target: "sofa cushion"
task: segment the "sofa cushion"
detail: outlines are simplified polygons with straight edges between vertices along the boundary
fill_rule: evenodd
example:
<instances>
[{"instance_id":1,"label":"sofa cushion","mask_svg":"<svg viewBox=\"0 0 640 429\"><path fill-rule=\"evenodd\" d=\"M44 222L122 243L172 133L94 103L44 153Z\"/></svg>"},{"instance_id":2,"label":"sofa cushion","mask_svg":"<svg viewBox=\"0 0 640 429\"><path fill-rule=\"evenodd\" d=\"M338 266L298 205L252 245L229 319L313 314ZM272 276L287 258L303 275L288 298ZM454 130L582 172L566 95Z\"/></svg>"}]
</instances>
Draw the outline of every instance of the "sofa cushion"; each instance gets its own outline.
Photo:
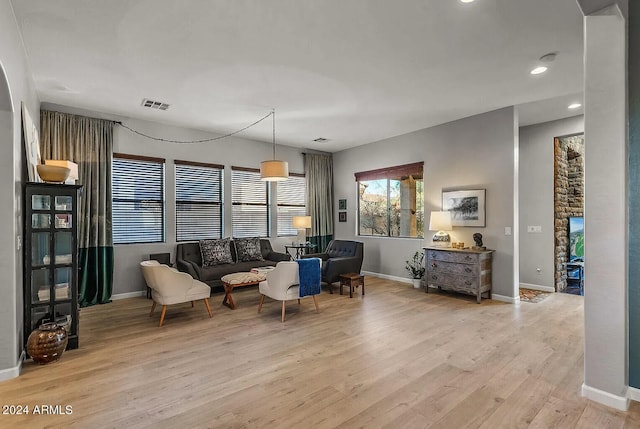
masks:
<instances>
[{"instance_id":1,"label":"sofa cushion","mask_svg":"<svg viewBox=\"0 0 640 429\"><path fill-rule=\"evenodd\" d=\"M261 250L261 246L260 239L256 237L257 238L238 238L234 239L234 241L237 257L237 262L260 261L264 260Z\"/></svg>"},{"instance_id":2,"label":"sofa cushion","mask_svg":"<svg viewBox=\"0 0 640 429\"><path fill-rule=\"evenodd\" d=\"M202 256L202 263L203 267L233 263L230 245L231 241L230 238L211 240L200 240L200 248Z\"/></svg>"}]
</instances>

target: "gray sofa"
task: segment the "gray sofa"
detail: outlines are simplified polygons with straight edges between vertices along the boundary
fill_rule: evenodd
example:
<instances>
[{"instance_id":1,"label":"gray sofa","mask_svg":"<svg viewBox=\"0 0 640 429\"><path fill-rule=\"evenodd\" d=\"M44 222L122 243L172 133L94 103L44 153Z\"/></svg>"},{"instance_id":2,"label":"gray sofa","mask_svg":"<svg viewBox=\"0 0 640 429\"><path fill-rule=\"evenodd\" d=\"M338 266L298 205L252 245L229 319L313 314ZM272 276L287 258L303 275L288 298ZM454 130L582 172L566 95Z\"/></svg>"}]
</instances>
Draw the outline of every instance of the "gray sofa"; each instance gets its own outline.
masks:
<instances>
[{"instance_id":1,"label":"gray sofa","mask_svg":"<svg viewBox=\"0 0 640 429\"><path fill-rule=\"evenodd\" d=\"M222 284L221 279L224 275L239 272L247 272L254 268L265 266L275 266L277 262L291 260L288 254L273 251L270 241L266 239L260 239L261 251L264 261L259 261L237 262L238 259L233 241L230 242L230 247L231 253L234 263L225 264L203 267L200 247L199 242L183 243L177 245L176 254L176 258L177 270L188 273L194 278L207 284L213 289L222 289Z\"/></svg>"},{"instance_id":2,"label":"gray sofa","mask_svg":"<svg viewBox=\"0 0 640 429\"><path fill-rule=\"evenodd\" d=\"M304 255L303 258L317 257L323 259L322 274L322 281L330 284L339 280L339 275L353 272L359 274L363 263L363 242L344 240L331 240L324 252Z\"/></svg>"}]
</instances>

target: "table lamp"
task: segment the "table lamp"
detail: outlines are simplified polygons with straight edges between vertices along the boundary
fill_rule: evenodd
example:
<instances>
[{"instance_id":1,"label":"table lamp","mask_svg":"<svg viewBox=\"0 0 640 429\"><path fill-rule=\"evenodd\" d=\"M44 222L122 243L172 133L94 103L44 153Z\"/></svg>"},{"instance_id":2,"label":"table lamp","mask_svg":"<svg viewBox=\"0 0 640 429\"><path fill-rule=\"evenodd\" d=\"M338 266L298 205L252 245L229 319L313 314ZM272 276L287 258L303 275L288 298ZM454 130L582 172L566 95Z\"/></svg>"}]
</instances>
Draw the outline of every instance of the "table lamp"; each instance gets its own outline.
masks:
<instances>
[{"instance_id":1,"label":"table lamp","mask_svg":"<svg viewBox=\"0 0 640 429\"><path fill-rule=\"evenodd\" d=\"M429 229L431 231L437 231L433 238L432 237L433 246L442 247L450 247L450 235L445 231L452 231L452 226L451 213L448 211L432 211L430 216Z\"/></svg>"},{"instance_id":2,"label":"table lamp","mask_svg":"<svg viewBox=\"0 0 640 429\"><path fill-rule=\"evenodd\" d=\"M306 229L311 227L311 216L292 216L292 226L297 229L298 229L298 233L297 237L298 241L298 244L302 244L306 242Z\"/></svg>"}]
</instances>

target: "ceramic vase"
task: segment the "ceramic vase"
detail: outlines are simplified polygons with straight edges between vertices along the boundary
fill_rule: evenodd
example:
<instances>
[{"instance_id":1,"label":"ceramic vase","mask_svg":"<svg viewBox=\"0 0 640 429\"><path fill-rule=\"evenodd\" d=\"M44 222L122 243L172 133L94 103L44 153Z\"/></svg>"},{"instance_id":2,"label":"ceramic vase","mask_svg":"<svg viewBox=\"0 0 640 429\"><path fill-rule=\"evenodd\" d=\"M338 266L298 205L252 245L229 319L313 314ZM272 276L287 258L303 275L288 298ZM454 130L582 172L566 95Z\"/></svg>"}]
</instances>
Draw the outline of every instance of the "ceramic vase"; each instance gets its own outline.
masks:
<instances>
[{"instance_id":1,"label":"ceramic vase","mask_svg":"<svg viewBox=\"0 0 640 429\"><path fill-rule=\"evenodd\" d=\"M38 328L31 332L28 338L27 345L27 352L35 362L42 365L51 363L59 360L67 345L68 341L68 337L66 329L56 323L45 323Z\"/></svg>"}]
</instances>

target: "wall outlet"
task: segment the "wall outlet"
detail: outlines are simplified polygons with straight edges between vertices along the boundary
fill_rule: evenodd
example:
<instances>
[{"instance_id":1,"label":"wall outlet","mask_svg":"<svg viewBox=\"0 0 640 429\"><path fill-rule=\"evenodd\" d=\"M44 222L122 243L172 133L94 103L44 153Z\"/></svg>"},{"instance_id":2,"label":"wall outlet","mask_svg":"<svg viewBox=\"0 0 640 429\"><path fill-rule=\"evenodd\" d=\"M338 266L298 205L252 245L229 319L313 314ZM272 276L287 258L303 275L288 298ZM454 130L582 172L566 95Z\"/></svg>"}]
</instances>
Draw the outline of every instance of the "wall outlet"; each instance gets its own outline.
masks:
<instances>
[{"instance_id":1,"label":"wall outlet","mask_svg":"<svg viewBox=\"0 0 640 429\"><path fill-rule=\"evenodd\" d=\"M505 227L504 231L506 236L510 236L512 234L512 230L511 227Z\"/></svg>"},{"instance_id":2,"label":"wall outlet","mask_svg":"<svg viewBox=\"0 0 640 429\"><path fill-rule=\"evenodd\" d=\"M542 227L540 226L534 226L530 225L528 226L527 227L527 232L530 233L541 233L542 231Z\"/></svg>"}]
</instances>

